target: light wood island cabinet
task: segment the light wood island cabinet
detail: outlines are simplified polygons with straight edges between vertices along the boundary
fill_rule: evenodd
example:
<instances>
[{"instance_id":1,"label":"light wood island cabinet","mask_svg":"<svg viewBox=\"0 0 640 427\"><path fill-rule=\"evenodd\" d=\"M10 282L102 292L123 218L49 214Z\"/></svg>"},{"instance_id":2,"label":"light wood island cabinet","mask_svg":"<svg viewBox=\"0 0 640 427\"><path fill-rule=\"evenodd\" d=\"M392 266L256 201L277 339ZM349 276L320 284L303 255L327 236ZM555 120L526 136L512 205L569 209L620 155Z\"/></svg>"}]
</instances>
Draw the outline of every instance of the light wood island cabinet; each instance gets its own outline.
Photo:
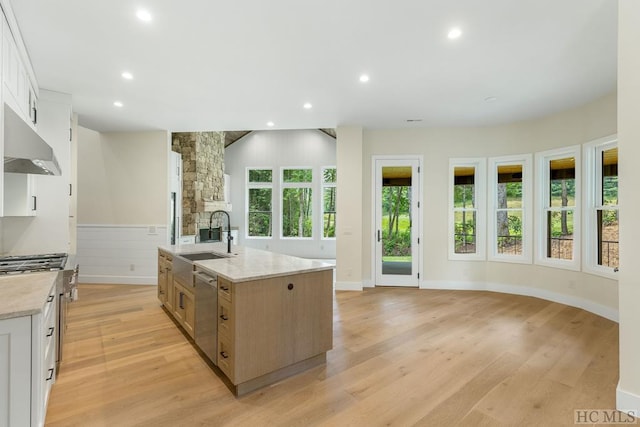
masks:
<instances>
[{"instance_id":1,"label":"light wood island cabinet","mask_svg":"<svg viewBox=\"0 0 640 427\"><path fill-rule=\"evenodd\" d=\"M192 262L196 269L210 274L217 286L217 303L212 303L211 309L217 316L217 328L212 332L217 333L217 351L213 350L212 362L226 378L225 382L236 395L241 395L326 362L326 352L332 348L333 330L333 273L332 266L318 262L249 248L235 247L232 255ZM163 247L159 250L158 298L191 338L201 333L197 322L201 315L195 315L195 306L201 307L196 300L200 294L181 280L183 267L174 266L173 274L167 269L173 256L182 261L184 254L198 254L209 250L225 255L226 247L215 244L201 244Z\"/></svg>"},{"instance_id":2,"label":"light wood island cabinet","mask_svg":"<svg viewBox=\"0 0 640 427\"><path fill-rule=\"evenodd\" d=\"M332 348L332 271L326 270L236 283L218 278L218 366L234 385L239 395L324 362L326 352Z\"/></svg>"}]
</instances>

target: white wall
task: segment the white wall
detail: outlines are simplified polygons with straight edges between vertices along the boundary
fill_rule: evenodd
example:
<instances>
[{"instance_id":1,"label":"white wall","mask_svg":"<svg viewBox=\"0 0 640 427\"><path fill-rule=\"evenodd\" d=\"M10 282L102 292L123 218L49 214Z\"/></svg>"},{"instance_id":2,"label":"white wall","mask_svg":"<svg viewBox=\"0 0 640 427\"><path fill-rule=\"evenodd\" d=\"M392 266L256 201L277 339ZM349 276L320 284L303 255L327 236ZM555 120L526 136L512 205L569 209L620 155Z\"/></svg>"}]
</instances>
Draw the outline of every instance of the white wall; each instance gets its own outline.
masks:
<instances>
[{"instance_id":1,"label":"white wall","mask_svg":"<svg viewBox=\"0 0 640 427\"><path fill-rule=\"evenodd\" d=\"M71 95L41 89L40 93L37 131L53 149L61 169L61 176L35 175L35 179L38 211L35 217L6 217L2 219L2 229L3 251L8 254L31 254L61 252L68 253L71 249L69 226L69 184L71 180L71 163L69 133L71 122Z\"/></svg>"},{"instance_id":2,"label":"white wall","mask_svg":"<svg viewBox=\"0 0 640 427\"><path fill-rule=\"evenodd\" d=\"M167 243L169 146L170 134L165 131L122 133L100 133L78 126L78 262L80 266L80 281L91 283L155 284L157 280L157 246Z\"/></svg>"},{"instance_id":3,"label":"white wall","mask_svg":"<svg viewBox=\"0 0 640 427\"><path fill-rule=\"evenodd\" d=\"M501 126L481 128L450 128L383 130L365 130L363 139L362 170L363 189L362 198L362 248L362 274L364 287L373 284L371 267L372 227L372 205L370 189L372 185L371 156L387 154L416 154L425 156L423 178L424 270L421 275L421 287L442 287L475 288L479 285L497 287L501 290L528 293L532 289L566 303L585 307L611 318L616 318L618 301L616 281L583 273L539 266L471 261L449 261L447 252L448 226L447 192L448 160L453 157L486 157L537 152L553 148L585 143L591 140L616 133L616 94L610 94L585 106L541 119ZM337 266L344 261L338 256ZM338 146L343 143L339 135Z\"/></svg>"},{"instance_id":4,"label":"white wall","mask_svg":"<svg viewBox=\"0 0 640 427\"><path fill-rule=\"evenodd\" d=\"M168 188L167 174L169 133L165 131L99 133L79 126L78 169L78 223L83 224L166 224Z\"/></svg>"},{"instance_id":5,"label":"white wall","mask_svg":"<svg viewBox=\"0 0 640 427\"><path fill-rule=\"evenodd\" d=\"M319 180L322 167L336 166L336 140L318 130L274 130L272 131L253 131L225 149L225 172L231 176L231 197L232 207L231 218L232 226L239 226L239 244L246 246L303 257L327 259L335 258L335 239L321 239L320 199L315 196L321 192ZM314 230L314 238L307 240L280 239L280 219L276 213L280 212L279 180L281 167L304 167L310 166L314 168L314 173L318 178L314 184L313 193L317 203L313 205L314 222L317 226ZM246 238L245 206L246 202L246 171L247 167L273 167L274 190L273 217L273 237L269 239L256 239Z\"/></svg>"},{"instance_id":6,"label":"white wall","mask_svg":"<svg viewBox=\"0 0 640 427\"><path fill-rule=\"evenodd\" d=\"M639 337L640 313L638 306L640 302L640 265L637 254L637 247L640 240L640 227L637 214L640 210L640 193L637 186L640 181L640 169L637 164L640 157L640 123L638 113L640 109L640 52L637 47L640 36L640 3L636 0L619 0L619 6L618 121L620 176L620 263L619 284L620 340L620 378L618 387L617 404L618 409L625 410L632 409L640 414L640 341Z\"/></svg>"}]
</instances>

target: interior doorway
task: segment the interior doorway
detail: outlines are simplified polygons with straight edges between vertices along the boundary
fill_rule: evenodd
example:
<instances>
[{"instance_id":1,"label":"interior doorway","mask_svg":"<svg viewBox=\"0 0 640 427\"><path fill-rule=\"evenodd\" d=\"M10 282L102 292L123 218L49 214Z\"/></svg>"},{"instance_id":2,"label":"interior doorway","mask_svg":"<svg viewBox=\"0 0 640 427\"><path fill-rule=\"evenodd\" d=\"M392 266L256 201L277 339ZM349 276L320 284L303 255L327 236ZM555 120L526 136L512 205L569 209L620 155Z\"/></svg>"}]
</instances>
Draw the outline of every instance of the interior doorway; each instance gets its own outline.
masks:
<instances>
[{"instance_id":1,"label":"interior doorway","mask_svg":"<svg viewBox=\"0 0 640 427\"><path fill-rule=\"evenodd\" d=\"M403 158L374 157L375 185L375 218L374 222L375 270L375 286L401 286L418 287L420 275L420 246L421 236L420 217L421 195L420 186L421 182L420 175L421 158L408 156Z\"/></svg>"}]
</instances>

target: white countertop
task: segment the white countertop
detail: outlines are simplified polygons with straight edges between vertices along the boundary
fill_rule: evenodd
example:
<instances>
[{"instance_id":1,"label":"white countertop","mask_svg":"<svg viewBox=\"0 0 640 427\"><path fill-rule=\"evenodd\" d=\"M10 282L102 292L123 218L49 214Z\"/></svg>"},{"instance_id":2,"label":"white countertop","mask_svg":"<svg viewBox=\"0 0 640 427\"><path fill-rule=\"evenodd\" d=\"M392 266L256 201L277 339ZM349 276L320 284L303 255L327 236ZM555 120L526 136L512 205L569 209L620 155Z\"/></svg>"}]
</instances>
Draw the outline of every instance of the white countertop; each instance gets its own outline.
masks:
<instances>
[{"instance_id":1,"label":"white countertop","mask_svg":"<svg viewBox=\"0 0 640 427\"><path fill-rule=\"evenodd\" d=\"M0 276L0 319L3 319L33 315L41 312L45 304L51 290L55 283L59 273L57 271L49 272L43 272L9 275L4 275Z\"/></svg>"},{"instance_id":2,"label":"white countertop","mask_svg":"<svg viewBox=\"0 0 640 427\"><path fill-rule=\"evenodd\" d=\"M317 261L240 246L232 245L232 254L226 254L227 247L226 243L209 243L163 246L158 248L176 255L203 252L210 252L229 257L224 258L198 261L193 261L194 265L223 277L233 282L241 282L272 277L289 275L308 272L328 270L334 269L333 265Z\"/></svg>"}]
</instances>

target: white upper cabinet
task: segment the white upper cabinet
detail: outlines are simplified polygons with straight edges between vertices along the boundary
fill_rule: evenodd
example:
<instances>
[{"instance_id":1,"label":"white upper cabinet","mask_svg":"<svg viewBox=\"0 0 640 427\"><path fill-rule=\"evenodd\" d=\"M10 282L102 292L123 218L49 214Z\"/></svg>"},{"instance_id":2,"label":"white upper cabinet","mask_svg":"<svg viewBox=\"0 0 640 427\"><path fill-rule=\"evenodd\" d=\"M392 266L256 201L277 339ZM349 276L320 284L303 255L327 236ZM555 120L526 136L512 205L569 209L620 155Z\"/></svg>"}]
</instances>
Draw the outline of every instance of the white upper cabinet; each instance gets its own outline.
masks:
<instances>
[{"instance_id":1,"label":"white upper cabinet","mask_svg":"<svg viewBox=\"0 0 640 427\"><path fill-rule=\"evenodd\" d=\"M32 83L29 77L28 68L21 58L16 41L5 17L3 24L3 38L2 47L3 53L2 57L3 65L2 70L3 92L3 101L10 105L26 122L35 128L35 111L31 110L36 107L37 93L37 89Z\"/></svg>"}]
</instances>

